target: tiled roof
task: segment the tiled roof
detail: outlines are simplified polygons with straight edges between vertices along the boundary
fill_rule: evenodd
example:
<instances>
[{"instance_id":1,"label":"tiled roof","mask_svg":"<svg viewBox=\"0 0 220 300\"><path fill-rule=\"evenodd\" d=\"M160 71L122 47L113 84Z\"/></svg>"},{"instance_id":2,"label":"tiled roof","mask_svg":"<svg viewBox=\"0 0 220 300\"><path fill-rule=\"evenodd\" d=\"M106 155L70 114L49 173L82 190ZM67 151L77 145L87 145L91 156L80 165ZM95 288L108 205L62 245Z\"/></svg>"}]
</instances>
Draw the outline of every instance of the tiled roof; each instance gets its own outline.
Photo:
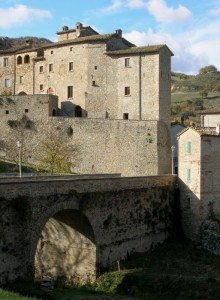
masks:
<instances>
[{"instance_id":1,"label":"tiled roof","mask_svg":"<svg viewBox=\"0 0 220 300\"><path fill-rule=\"evenodd\" d=\"M110 34L106 34L100 35L101 34L87 36L83 37L81 37L73 39L61 41L51 44L46 45L42 48L49 48L58 46L68 44L73 44L86 42L99 41L105 41L111 38L116 34L114 33Z\"/></svg>"},{"instance_id":2,"label":"tiled roof","mask_svg":"<svg viewBox=\"0 0 220 300\"><path fill-rule=\"evenodd\" d=\"M220 135L216 132L216 128L210 127L187 127L177 134L177 136L183 135L182 134L190 129L194 130L196 132L201 136L213 136L220 137Z\"/></svg>"},{"instance_id":3,"label":"tiled roof","mask_svg":"<svg viewBox=\"0 0 220 300\"><path fill-rule=\"evenodd\" d=\"M123 50L119 50L111 51L106 52L107 55L122 55L131 54L148 53L155 53L159 52L159 50L165 47L171 52L171 55L173 55L173 54L165 44L161 44L163 45L154 45L139 47L132 47L128 49Z\"/></svg>"}]
</instances>

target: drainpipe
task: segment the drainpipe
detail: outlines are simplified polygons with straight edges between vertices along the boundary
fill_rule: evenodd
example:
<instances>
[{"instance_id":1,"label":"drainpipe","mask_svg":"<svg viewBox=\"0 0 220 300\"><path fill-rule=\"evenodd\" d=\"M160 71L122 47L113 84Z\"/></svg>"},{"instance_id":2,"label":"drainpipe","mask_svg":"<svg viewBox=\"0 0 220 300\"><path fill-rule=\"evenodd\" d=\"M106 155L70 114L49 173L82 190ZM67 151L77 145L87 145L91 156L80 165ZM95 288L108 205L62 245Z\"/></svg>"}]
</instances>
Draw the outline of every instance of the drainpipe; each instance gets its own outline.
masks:
<instances>
[{"instance_id":1,"label":"drainpipe","mask_svg":"<svg viewBox=\"0 0 220 300\"><path fill-rule=\"evenodd\" d=\"M35 61L33 60L32 59L33 63L33 96L35 93Z\"/></svg>"},{"instance_id":2,"label":"drainpipe","mask_svg":"<svg viewBox=\"0 0 220 300\"><path fill-rule=\"evenodd\" d=\"M142 65L141 55L139 55L139 120L142 120L142 80L141 75L142 71L142 67L141 63Z\"/></svg>"},{"instance_id":3,"label":"drainpipe","mask_svg":"<svg viewBox=\"0 0 220 300\"><path fill-rule=\"evenodd\" d=\"M16 86L16 56L14 53L14 88L13 93L15 96Z\"/></svg>"}]
</instances>

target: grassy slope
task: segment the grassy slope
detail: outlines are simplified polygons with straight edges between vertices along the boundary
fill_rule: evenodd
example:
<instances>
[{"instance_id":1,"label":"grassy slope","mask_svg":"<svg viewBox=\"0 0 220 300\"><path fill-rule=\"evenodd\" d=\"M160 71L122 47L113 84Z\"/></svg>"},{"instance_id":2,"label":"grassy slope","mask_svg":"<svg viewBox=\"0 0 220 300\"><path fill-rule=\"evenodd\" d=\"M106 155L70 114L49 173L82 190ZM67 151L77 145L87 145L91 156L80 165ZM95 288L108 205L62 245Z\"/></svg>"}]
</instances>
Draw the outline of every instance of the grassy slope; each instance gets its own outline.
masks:
<instances>
[{"instance_id":1,"label":"grassy slope","mask_svg":"<svg viewBox=\"0 0 220 300\"><path fill-rule=\"evenodd\" d=\"M198 245L185 239L170 240L150 252L133 254L126 262L120 262L121 271L108 272L99 277L94 286L85 288L75 289L72 288L55 291L43 296L42 299L53 299L60 300L69 299L109 299L107 295L112 299L127 299L156 300L160 299L167 300L189 300L199 299L216 300L220 299L220 257L210 253L198 247ZM17 289L25 291L24 285L20 287L13 285ZM37 292L29 286L32 290L32 295ZM77 298L77 295L84 295L85 298L81 296Z\"/></svg>"}]
</instances>

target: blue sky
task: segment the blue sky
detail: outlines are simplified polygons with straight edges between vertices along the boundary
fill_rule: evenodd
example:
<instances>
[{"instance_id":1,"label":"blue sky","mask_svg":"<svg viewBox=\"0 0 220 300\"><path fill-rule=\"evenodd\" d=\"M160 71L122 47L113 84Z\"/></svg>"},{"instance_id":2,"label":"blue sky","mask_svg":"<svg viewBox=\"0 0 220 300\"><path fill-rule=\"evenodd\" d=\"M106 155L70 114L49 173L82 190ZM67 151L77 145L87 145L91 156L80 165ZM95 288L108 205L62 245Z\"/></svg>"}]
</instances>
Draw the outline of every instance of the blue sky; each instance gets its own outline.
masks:
<instances>
[{"instance_id":1,"label":"blue sky","mask_svg":"<svg viewBox=\"0 0 220 300\"><path fill-rule=\"evenodd\" d=\"M75 23L79 21L85 25L89 25L100 33L110 33L120 28L123 32L123 36L138 46L166 43L167 45L175 55L172 59L172 70L178 72L182 72L190 74L197 74L200 68L211 64L216 66L220 71L220 0L119 0L83 0L79 1L69 0L0 0L0 36L16 37L33 35L39 37L46 37L56 42L56 32L61 30L62 26L66 25L71 28L75 28Z\"/></svg>"}]
</instances>

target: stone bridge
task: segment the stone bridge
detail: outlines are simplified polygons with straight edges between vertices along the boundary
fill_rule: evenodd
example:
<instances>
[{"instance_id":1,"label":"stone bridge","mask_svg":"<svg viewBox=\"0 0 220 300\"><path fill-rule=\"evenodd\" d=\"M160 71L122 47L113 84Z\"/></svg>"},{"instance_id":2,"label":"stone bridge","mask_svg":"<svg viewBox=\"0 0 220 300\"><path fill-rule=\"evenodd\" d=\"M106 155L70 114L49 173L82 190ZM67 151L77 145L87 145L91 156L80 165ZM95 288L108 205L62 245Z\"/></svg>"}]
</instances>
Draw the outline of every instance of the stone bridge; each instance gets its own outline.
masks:
<instances>
[{"instance_id":1,"label":"stone bridge","mask_svg":"<svg viewBox=\"0 0 220 300\"><path fill-rule=\"evenodd\" d=\"M93 280L97 273L112 266L115 262L124 259L131 253L135 251L145 251L167 238L173 229L173 216L175 177L171 175L151 177L123 177L115 175L101 175L46 177L40 177L4 178L0 179L0 206L1 210L0 223L1 238L0 243L0 283L18 278L31 279L48 275L56 277L63 276L71 282L83 282Z\"/></svg>"}]
</instances>

